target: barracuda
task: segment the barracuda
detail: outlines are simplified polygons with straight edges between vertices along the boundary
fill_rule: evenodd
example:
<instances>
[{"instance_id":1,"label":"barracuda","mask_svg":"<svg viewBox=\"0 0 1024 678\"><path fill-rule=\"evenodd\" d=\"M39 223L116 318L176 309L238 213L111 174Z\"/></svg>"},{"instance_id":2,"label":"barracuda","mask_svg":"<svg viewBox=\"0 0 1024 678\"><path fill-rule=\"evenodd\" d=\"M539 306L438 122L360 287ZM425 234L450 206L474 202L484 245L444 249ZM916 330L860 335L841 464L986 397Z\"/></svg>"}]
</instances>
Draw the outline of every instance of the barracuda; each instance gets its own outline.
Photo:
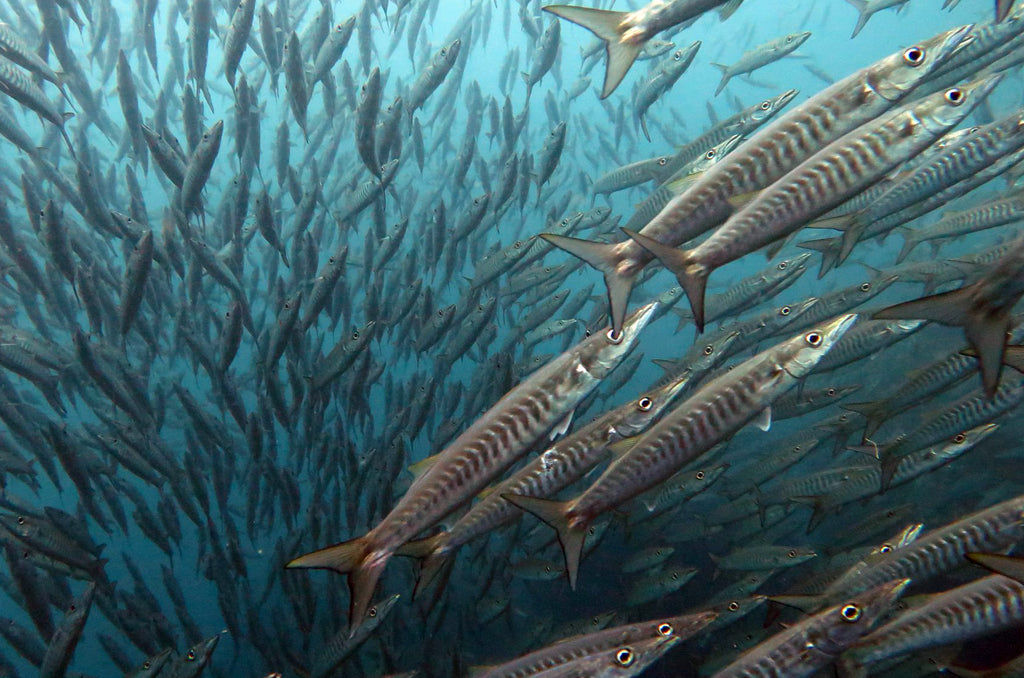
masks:
<instances>
[{"instance_id":1,"label":"barracuda","mask_svg":"<svg viewBox=\"0 0 1024 678\"><path fill-rule=\"evenodd\" d=\"M681 245L728 218L734 212L729 200L765 188L835 139L882 114L895 105L951 55L968 35L971 27L966 26L941 33L917 45L905 49L843 79L774 121L707 173L685 192L674 199L640 231L641 235L670 247ZM631 239L615 244L603 244L563 237L546 238L557 246L586 261L604 274L609 297L613 327L619 328L625 315L629 297L639 273L655 257Z\"/></svg>"},{"instance_id":2,"label":"barracuda","mask_svg":"<svg viewBox=\"0 0 1024 678\"><path fill-rule=\"evenodd\" d=\"M555 529L564 552L570 584L575 589L581 554L588 528L598 516L655 486L761 415L760 426L766 429L770 424L770 404L812 369L856 320L856 315L844 315L821 327L790 339L759 354L708 383L641 436L618 443L622 452L607 470L580 496L570 501L558 502L510 494L502 495L516 505L532 513Z\"/></svg>"},{"instance_id":3,"label":"barracuda","mask_svg":"<svg viewBox=\"0 0 1024 678\"><path fill-rule=\"evenodd\" d=\"M511 493L533 497L549 497L575 482L606 457L609 445L619 440L640 434L649 427L672 402L690 380L688 374L671 383L641 396L601 416L578 431L554 443L521 470L493 488L448 530L427 539L410 542L398 550L397 554L425 558L417 585L417 592L428 585L464 544L518 518L521 514L518 508L502 498L502 494Z\"/></svg>"},{"instance_id":4,"label":"barracuda","mask_svg":"<svg viewBox=\"0 0 1024 678\"><path fill-rule=\"evenodd\" d=\"M909 583L910 579L896 579L849 598L846 602L826 610L770 638L744 654L731 665L714 674L713 678L769 678L773 676L796 678L810 675L835 661L844 649L869 632L874 623L889 610Z\"/></svg>"},{"instance_id":5,"label":"barracuda","mask_svg":"<svg viewBox=\"0 0 1024 678\"><path fill-rule=\"evenodd\" d=\"M749 204L734 214L700 245L690 250L676 250L642 233L625 231L674 273L689 298L698 330L702 332L704 324L704 299L708 276L717 268L789 236L806 223L871 185L904 161L920 152L963 119L1002 79L997 75L946 90L905 106L862 126L832 142L763 191Z\"/></svg>"},{"instance_id":6,"label":"barracuda","mask_svg":"<svg viewBox=\"0 0 1024 678\"><path fill-rule=\"evenodd\" d=\"M897 577L909 577L919 584L962 565L967 554L973 552L993 552L1005 549L1024 538L1024 494L968 515L953 523L934 529L906 546L855 564L829 585L822 594L807 596L772 596L773 600L805 610L814 610Z\"/></svg>"},{"instance_id":7,"label":"barracuda","mask_svg":"<svg viewBox=\"0 0 1024 678\"><path fill-rule=\"evenodd\" d=\"M640 203L627 223L627 228L634 228L642 226L659 213L662 208L681 190L680 186L687 186L691 184L739 145L743 138L738 135L733 135L722 142L708 149L702 154L676 172L663 184Z\"/></svg>"},{"instance_id":8,"label":"barracuda","mask_svg":"<svg viewBox=\"0 0 1024 678\"><path fill-rule=\"evenodd\" d=\"M921 202L990 166L1000 158L1020 149L1024 144L1024 115L1019 112L984 127L955 144L899 181L865 208L847 217L829 221L824 225L844 229L843 244L838 263L845 260L857 242L863 239L863 231L877 222ZM902 253L898 262L905 258Z\"/></svg>"},{"instance_id":9,"label":"barracuda","mask_svg":"<svg viewBox=\"0 0 1024 678\"><path fill-rule=\"evenodd\" d=\"M479 492L495 476L524 453L529 446L571 415L575 407L600 384L629 353L655 310L656 304L648 304L634 312L620 334L611 330L593 335L550 362L509 392L441 453L436 463L414 483L390 513L369 534L293 559L285 567L327 569L350 574L351 602L351 630L355 630L365 617L376 583L388 562L397 549Z\"/></svg>"},{"instance_id":10,"label":"barracuda","mask_svg":"<svg viewBox=\"0 0 1024 678\"><path fill-rule=\"evenodd\" d=\"M534 678L538 676L563 675L546 673L594 655L640 642L670 639L680 642L691 637L705 628L718 616L714 612L704 612L650 620L606 629L590 634L564 640L479 674L479 678Z\"/></svg>"},{"instance_id":11,"label":"barracuda","mask_svg":"<svg viewBox=\"0 0 1024 678\"><path fill-rule=\"evenodd\" d=\"M923 603L912 608L869 634L856 643L842 659L840 665L850 676L865 675L864 666L889 658L927 648L969 640L1020 624L1024 619L1024 584L1002 575L992 575L931 596Z\"/></svg>"}]
</instances>

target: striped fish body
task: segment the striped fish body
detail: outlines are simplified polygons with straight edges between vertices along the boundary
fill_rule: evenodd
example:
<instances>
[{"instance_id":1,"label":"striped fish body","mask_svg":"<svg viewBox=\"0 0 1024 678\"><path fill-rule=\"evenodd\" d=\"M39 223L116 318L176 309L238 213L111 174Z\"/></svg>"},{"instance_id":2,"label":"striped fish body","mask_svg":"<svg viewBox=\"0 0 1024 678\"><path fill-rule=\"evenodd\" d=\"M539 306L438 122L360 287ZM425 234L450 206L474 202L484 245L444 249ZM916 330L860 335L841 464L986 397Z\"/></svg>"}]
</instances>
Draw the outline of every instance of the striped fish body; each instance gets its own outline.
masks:
<instances>
[{"instance_id":1,"label":"striped fish body","mask_svg":"<svg viewBox=\"0 0 1024 678\"><path fill-rule=\"evenodd\" d=\"M988 166L998 158L1024 146L1024 116L1019 112L986 126L953 145L930 162L915 170L894 186L870 206L865 214L866 224L905 208L972 175L978 170Z\"/></svg>"},{"instance_id":2,"label":"striped fish body","mask_svg":"<svg viewBox=\"0 0 1024 678\"><path fill-rule=\"evenodd\" d=\"M907 159L919 153L965 117L999 81L1000 77L992 77L936 94L892 112L839 138L774 183L745 208L735 214L709 238L685 255L685 265L692 280L742 256L787 236L805 224L873 183Z\"/></svg>"},{"instance_id":3,"label":"striped fish body","mask_svg":"<svg viewBox=\"0 0 1024 678\"><path fill-rule=\"evenodd\" d=\"M636 435L647 429L689 381L684 377L611 411L575 433L554 443L527 466L496 487L453 526L445 541L445 548L454 549L518 516L519 510L502 498L501 494L510 492L535 497L549 497L579 479L606 456L608 445L624 438Z\"/></svg>"},{"instance_id":4,"label":"striped fish body","mask_svg":"<svg viewBox=\"0 0 1024 678\"><path fill-rule=\"evenodd\" d=\"M843 650L867 633L877 619L888 611L910 580L901 579L884 583L809 618L770 638L744 654L732 664L714 674L713 678L797 678L810 675L835 661Z\"/></svg>"},{"instance_id":5,"label":"striped fish body","mask_svg":"<svg viewBox=\"0 0 1024 678\"><path fill-rule=\"evenodd\" d=\"M609 194L656 179L660 176L658 170L667 165L671 156L661 156L639 161L619 167L600 176L594 183L591 189L596 195Z\"/></svg>"},{"instance_id":6,"label":"striped fish body","mask_svg":"<svg viewBox=\"0 0 1024 678\"><path fill-rule=\"evenodd\" d=\"M706 149L714 146L735 135L745 138L749 137L782 110L795 96L795 90L788 90L781 94L761 101L722 121L695 139L682 146L664 167L658 168L658 182L664 182L701 155Z\"/></svg>"},{"instance_id":7,"label":"striped fish body","mask_svg":"<svg viewBox=\"0 0 1024 678\"><path fill-rule=\"evenodd\" d=\"M632 229L640 227L646 224L659 213L664 207L679 192L673 183L679 181L693 181L720 161L743 140L739 135L734 135L709 148L681 168L639 204L627 223L626 227Z\"/></svg>"},{"instance_id":8,"label":"striped fish body","mask_svg":"<svg viewBox=\"0 0 1024 678\"><path fill-rule=\"evenodd\" d=\"M509 392L445 449L430 469L417 479L390 513L365 536L302 556L290 562L288 567L333 569L340 572L351 572L352 604L352 628L357 627L365 616L376 582L388 561L397 549L482 490L490 480L524 453L530 446L571 414L574 408L601 383L628 354L655 310L656 304L648 304L634 312L621 333L616 336L611 330L592 335L550 362Z\"/></svg>"},{"instance_id":9,"label":"striped fish body","mask_svg":"<svg viewBox=\"0 0 1024 678\"><path fill-rule=\"evenodd\" d=\"M925 602L901 614L865 637L852 648L844 663L864 665L917 650L969 640L1020 624L1024 619L1024 584L999 574L989 576L932 596Z\"/></svg>"},{"instance_id":10,"label":"striped fish body","mask_svg":"<svg viewBox=\"0 0 1024 678\"><path fill-rule=\"evenodd\" d=\"M858 564L846 572L826 589L825 595L828 600L835 600L872 587L896 577L908 577L919 583L964 564L965 554L973 552L996 552L1004 549L1024 538L1024 494L965 517L958 521L931 531L905 547L880 555L869 565Z\"/></svg>"},{"instance_id":11,"label":"striped fish body","mask_svg":"<svg viewBox=\"0 0 1024 678\"><path fill-rule=\"evenodd\" d=\"M959 28L935 36L917 47L921 52L908 53L912 48L890 56L832 85L761 130L731 156L728 162L717 165L688 191L674 200L642 230L642 234L670 246L679 245L699 235L717 222L708 223L704 221L709 215L733 212L727 200L769 186L833 141L882 115L893 106L955 49L968 32L967 28Z\"/></svg>"},{"instance_id":12,"label":"striped fish body","mask_svg":"<svg viewBox=\"0 0 1024 678\"><path fill-rule=\"evenodd\" d=\"M765 351L710 382L668 414L637 441L625 454L615 461L587 491L573 502L567 516L570 523L580 522L589 524L597 516L661 482L742 427L771 405L773 400L797 383L800 367L818 362L852 323L856 316L844 316L823 330L808 332L818 343L812 346L807 336L802 334Z\"/></svg>"},{"instance_id":13,"label":"striped fish body","mask_svg":"<svg viewBox=\"0 0 1024 678\"><path fill-rule=\"evenodd\" d=\"M566 639L479 674L479 678L532 678L540 675L551 676L543 672L567 665L572 662L633 643L665 638L687 639L706 627L717 616L710 611L646 621L610 628L582 636Z\"/></svg>"}]
</instances>

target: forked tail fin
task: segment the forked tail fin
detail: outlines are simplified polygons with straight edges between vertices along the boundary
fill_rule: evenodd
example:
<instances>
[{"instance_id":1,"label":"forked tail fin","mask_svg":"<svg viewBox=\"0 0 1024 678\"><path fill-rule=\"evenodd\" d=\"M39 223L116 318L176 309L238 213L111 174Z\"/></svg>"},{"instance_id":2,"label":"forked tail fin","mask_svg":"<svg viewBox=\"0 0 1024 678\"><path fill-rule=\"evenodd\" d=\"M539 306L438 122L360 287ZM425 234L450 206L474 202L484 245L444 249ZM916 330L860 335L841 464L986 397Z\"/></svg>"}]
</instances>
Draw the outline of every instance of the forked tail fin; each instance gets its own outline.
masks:
<instances>
[{"instance_id":1,"label":"forked tail fin","mask_svg":"<svg viewBox=\"0 0 1024 678\"><path fill-rule=\"evenodd\" d=\"M999 574L1024 582L1024 559L1018 556L1010 556L1001 554L989 553L968 553L967 558L973 562L989 569Z\"/></svg>"},{"instance_id":2,"label":"forked tail fin","mask_svg":"<svg viewBox=\"0 0 1024 678\"><path fill-rule=\"evenodd\" d=\"M621 332L626 314L629 298L636 280L636 273L624 273L621 269L622 258L616 245L552 234L542 233L541 237L553 245L583 260L603 273L607 290L613 329L617 332Z\"/></svg>"},{"instance_id":3,"label":"forked tail fin","mask_svg":"<svg viewBox=\"0 0 1024 678\"><path fill-rule=\"evenodd\" d=\"M391 554L374 553L371 548L372 544L367 535L303 555L288 562L285 567L291 569L330 569L336 572L349 575L350 597L350 634L354 634L356 628L361 624L367 613L376 584Z\"/></svg>"},{"instance_id":4,"label":"forked tail fin","mask_svg":"<svg viewBox=\"0 0 1024 678\"><path fill-rule=\"evenodd\" d=\"M608 97L619 85L643 48L646 41L623 41L623 21L629 12L623 12L565 5L548 5L543 9L571 22L588 29L605 42L607 57L607 67L601 99Z\"/></svg>"},{"instance_id":5,"label":"forked tail fin","mask_svg":"<svg viewBox=\"0 0 1024 678\"><path fill-rule=\"evenodd\" d=\"M580 560L588 527L587 525L570 524L566 514L569 503L536 498L513 494L501 494L503 498L523 510L531 513L551 527L555 529L564 554L567 572L571 587L575 591Z\"/></svg>"},{"instance_id":6,"label":"forked tail fin","mask_svg":"<svg viewBox=\"0 0 1024 678\"><path fill-rule=\"evenodd\" d=\"M870 17L872 15L867 12L867 6L868 4L866 0L849 0L847 1L858 10L859 14L857 23L852 33L851 38L856 37L863 28Z\"/></svg>"},{"instance_id":7,"label":"forked tail fin","mask_svg":"<svg viewBox=\"0 0 1024 678\"><path fill-rule=\"evenodd\" d=\"M1005 351L1006 338L1010 323L1010 317L1006 311L993 313L983 305L979 305L972 294L974 287L966 287L961 289L929 296L888 307L874 314L873 319L922 319L931 320L947 325L964 327L966 338L979 356L983 386L990 397L994 394L1000 378Z\"/></svg>"},{"instance_id":8,"label":"forked tail fin","mask_svg":"<svg viewBox=\"0 0 1024 678\"><path fill-rule=\"evenodd\" d=\"M731 78L731 74L728 66L718 63L712 62L710 65L721 70L722 72L722 76L714 94L715 97L723 90Z\"/></svg>"},{"instance_id":9,"label":"forked tail fin","mask_svg":"<svg viewBox=\"0 0 1024 678\"><path fill-rule=\"evenodd\" d=\"M705 323L705 315L704 300L709 271L705 267L694 265L689 252L671 247L649 237L627 229L622 229L627 235L661 261L664 266L675 274L680 285L688 297L698 334L703 332Z\"/></svg>"}]
</instances>

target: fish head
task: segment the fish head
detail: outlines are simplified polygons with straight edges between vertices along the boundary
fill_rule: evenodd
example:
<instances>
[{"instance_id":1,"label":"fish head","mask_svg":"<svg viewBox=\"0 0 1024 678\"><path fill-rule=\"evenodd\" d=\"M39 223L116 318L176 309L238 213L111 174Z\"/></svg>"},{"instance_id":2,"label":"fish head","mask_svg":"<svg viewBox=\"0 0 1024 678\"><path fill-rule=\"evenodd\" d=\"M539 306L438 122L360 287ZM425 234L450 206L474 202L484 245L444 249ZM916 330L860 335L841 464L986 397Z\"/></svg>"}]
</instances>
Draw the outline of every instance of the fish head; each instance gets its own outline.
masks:
<instances>
[{"instance_id":1,"label":"fish head","mask_svg":"<svg viewBox=\"0 0 1024 678\"><path fill-rule=\"evenodd\" d=\"M687 371L684 375L667 384L643 394L620 408L622 416L616 419L613 425L616 435L622 439L638 435L647 429L665 410L684 389L690 378L691 373Z\"/></svg>"},{"instance_id":2,"label":"fish head","mask_svg":"<svg viewBox=\"0 0 1024 678\"><path fill-rule=\"evenodd\" d=\"M966 25L943 32L882 59L870 67L870 72L866 80L879 95L890 101L898 101L942 66L970 35L973 25Z\"/></svg>"},{"instance_id":3,"label":"fish head","mask_svg":"<svg viewBox=\"0 0 1024 678\"><path fill-rule=\"evenodd\" d=\"M823 651L837 654L870 631L877 620L888 612L901 594L910 583L910 579L903 578L888 582L846 599L841 603L818 614L823 624L824 637L820 639L819 646Z\"/></svg>"},{"instance_id":4,"label":"fish head","mask_svg":"<svg viewBox=\"0 0 1024 678\"><path fill-rule=\"evenodd\" d=\"M781 367L793 377L799 379L808 374L855 322L857 318L857 314L847 314L837 317L826 323L806 331L787 341L784 346Z\"/></svg>"},{"instance_id":5,"label":"fish head","mask_svg":"<svg viewBox=\"0 0 1024 678\"><path fill-rule=\"evenodd\" d=\"M620 332L616 333L612 327L608 327L586 339L579 347L580 367L598 379L603 379L615 369L636 344L641 332L652 318L658 306L658 302L651 302L639 308L626 318Z\"/></svg>"},{"instance_id":6,"label":"fish head","mask_svg":"<svg viewBox=\"0 0 1024 678\"><path fill-rule=\"evenodd\" d=\"M947 129L957 124L979 103L985 99L1004 77L1001 72L976 79L970 82L947 88L928 97L920 102L920 106L915 106L915 110L926 127L939 131Z\"/></svg>"},{"instance_id":7,"label":"fish head","mask_svg":"<svg viewBox=\"0 0 1024 678\"><path fill-rule=\"evenodd\" d=\"M596 675L617 678L638 675L659 659L670 649L680 642L680 638L672 635L660 636L642 639L618 647L589 659L582 660L582 675Z\"/></svg>"},{"instance_id":8,"label":"fish head","mask_svg":"<svg viewBox=\"0 0 1024 678\"><path fill-rule=\"evenodd\" d=\"M999 426L993 423L987 423L953 435L933 452L938 456L945 459L953 459L965 453L997 430Z\"/></svg>"},{"instance_id":9,"label":"fish head","mask_svg":"<svg viewBox=\"0 0 1024 678\"><path fill-rule=\"evenodd\" d=\"M783 39L783 44L787 49L794 50L803 44L811 35L811 31L804 31L786 35Z\"/></svg>"},{"instance_id":10,"label":"fish head","mask_svg":"<svg viewBox=\"0 0 1024 678\"><path fill-rule=\"evenodd\" d=\"M790 89L777 96L769 98L764 100L753 108L751 115L754 120L763 123L771 118L785 107L800 92L795 89Z\"/></svg>"}]
</instances>

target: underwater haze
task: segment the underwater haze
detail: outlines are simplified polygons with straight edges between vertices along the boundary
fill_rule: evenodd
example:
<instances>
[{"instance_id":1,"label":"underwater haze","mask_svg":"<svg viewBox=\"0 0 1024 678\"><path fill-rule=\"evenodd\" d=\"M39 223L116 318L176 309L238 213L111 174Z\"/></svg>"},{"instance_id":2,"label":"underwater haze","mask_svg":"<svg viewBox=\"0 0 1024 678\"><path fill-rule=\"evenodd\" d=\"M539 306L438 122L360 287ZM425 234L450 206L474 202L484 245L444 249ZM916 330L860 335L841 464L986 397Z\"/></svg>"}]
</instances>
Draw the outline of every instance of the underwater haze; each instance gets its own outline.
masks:
<instances>
[{"instance_id":1,"label":"underwater haze","mask_svg":"<svg viewBox=\"0 0 1024 678\"><path fill-rule=\"evenodd\" d=\"M1018 408L1024 398L1024 245L1018 232L1024 217L1024 3L1001 0L594 0L551 6L528 0L0 0L0 678L24 676L567 677L1024 675L1024 477Z\"/></svg>"}]
</instances>

